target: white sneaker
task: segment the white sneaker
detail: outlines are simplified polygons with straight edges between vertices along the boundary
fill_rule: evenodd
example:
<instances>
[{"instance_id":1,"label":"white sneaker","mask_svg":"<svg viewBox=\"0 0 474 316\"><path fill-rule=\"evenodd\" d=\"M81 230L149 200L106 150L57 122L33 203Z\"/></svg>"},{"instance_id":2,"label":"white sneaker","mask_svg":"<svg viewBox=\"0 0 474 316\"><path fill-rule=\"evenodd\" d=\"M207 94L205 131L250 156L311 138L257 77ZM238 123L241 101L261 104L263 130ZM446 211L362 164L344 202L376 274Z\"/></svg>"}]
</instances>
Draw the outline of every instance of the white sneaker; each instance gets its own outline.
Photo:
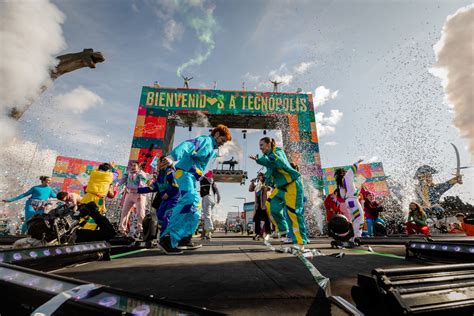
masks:
<instances>
[{"instance_id":1,"label":"white sneaker","mask_svg":"<svg viewBox=\"0 0 474 316\"><path fill-rule=\"evenodd\" d=\"M280 243L285 244L293 244L293 240L291 238L284 236L286 237L281 237L280 239Z\"/></svg>"}]
</instances>

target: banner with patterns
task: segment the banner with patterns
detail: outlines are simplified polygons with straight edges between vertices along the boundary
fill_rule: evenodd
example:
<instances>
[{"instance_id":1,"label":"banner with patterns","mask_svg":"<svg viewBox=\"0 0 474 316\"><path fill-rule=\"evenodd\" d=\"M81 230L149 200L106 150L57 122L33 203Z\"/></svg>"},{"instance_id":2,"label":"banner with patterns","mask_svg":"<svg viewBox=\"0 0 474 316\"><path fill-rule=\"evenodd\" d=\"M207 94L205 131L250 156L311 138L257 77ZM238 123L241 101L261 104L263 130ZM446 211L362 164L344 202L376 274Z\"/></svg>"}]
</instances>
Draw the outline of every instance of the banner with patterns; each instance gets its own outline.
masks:
<instances>
[{"instance_id":1,"label":"banner with patterns","mask_svg":"<svg viewBox=\"0 0 474 316\"><path fill-rule=\"evenodd\" d=\"M98 168L98 167L102 162L94 161L62 156L58 156L53 170L51 187L57 192L62 191L72 192L83 195L83 188L87 181L91 171ZM126 170L126 166L115 166L119 174L119 179L122 177Z\"/></svg>"},{"instance_id":2,"label":"banner with patterns","mask_svg":"<svg viewBox=\"0 0 474 316\"><path fill-rule=\"evenodd\" d=\"M390 195L390 194L386 180L386 176L381 162L375 162L371 163L365 164L360 164L356 176L362 175L365 179L364 185L366 189L373 193L376 196L386 196ZM324 189L324 193L326 196L331 193L336 189L336 182L334 177L334 173L336 169L341 168L348 169L352 166L342 166L344 167L339 167L323 168Z\"/></svg>"}]
</instances>

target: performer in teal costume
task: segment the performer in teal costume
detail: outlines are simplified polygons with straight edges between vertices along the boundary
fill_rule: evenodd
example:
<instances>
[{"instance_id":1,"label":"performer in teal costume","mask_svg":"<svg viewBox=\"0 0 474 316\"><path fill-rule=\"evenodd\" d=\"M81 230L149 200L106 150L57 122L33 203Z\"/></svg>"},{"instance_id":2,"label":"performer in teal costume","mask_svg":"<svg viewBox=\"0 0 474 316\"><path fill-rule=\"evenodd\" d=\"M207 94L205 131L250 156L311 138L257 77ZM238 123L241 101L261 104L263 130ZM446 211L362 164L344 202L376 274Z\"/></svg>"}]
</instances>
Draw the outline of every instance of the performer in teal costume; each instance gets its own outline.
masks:
<instances>
[{"instance_id":1,"label":"performer in teal costume","mask_svg":"<svg viewBox=\"0 0 474 316\"><path fill-rule=\"evenodd\" d=\"M267 200L266 205L278 227L280 237L286 239L289 229L288 224L283 214L286 210L288 216L291 221L291 226L293 243L300 245L304 245L308 243L303 213L304 203L304 191L300 173L291 166L284 152L281 148L277 147L274 140L264 136L260 141L259 145L263 155L259 157L257 156L250 156L249 158L256 161L259 164L266 167L271 180L275 187L270 196Z\"/></svg>"},{"instance_id":2,"label":"performer in teal costume","mask_svg":"<svg viewBox=\"0 0 474 316\"><path fill-rule=\"evenodd\" d=\"M169 224L164 234L164 238L160 243L163 247L173 249L177 248L184 249L191 249L196 247L191 240L192 236L198 225L201 211L200 201L200 197L198 193L196 181L201 177L209 162L212 158L216 157L218 147L231 140L231 135L227 127L223 125L219 125L213 129L210 136L200 136L194 139L186 141L177 146L166 159L159 164L169 165L172 164L176 167L176 177L181 195L177 204L173 209ZM167 238L169 238L169 245Z\"/></svg>"},{"instance_id":3,"label":"performer in teal costume","mask_svg":"<svg viewBox=\"0 0 474 316\"><path fill-rule=\"evenodd\" d=\"M36 214L36 213L32 206L32 200L40 200L45 201L51 198L56 198L56 194L53 190L49 185L51 182L51 178L47 176L41 176L40 179L42 183L41 185L35 186L31 188L26 192L17 196L17 197L2 201L7 203L16 201L31 195L31 197L26 201L24 211L25 209L25 216L23 224L21 228L22 235L27 232L27 224L28 220ZM37 212L42 214L42 211Z\"/></svg>"}]
</instances>

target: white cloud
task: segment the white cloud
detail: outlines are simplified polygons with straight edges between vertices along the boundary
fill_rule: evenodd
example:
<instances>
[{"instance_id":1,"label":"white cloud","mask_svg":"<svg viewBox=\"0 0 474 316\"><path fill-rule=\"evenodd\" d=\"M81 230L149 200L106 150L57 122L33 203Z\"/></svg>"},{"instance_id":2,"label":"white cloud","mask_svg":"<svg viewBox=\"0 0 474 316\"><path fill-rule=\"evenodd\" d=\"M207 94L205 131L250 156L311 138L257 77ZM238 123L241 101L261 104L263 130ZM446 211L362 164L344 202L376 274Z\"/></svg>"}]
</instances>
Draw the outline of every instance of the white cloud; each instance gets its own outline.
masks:
<instances>
[{"instance_id":1,"label":"white cloud","mask_svg":"<svg viewBox=\"0 0 474 316\"><path fill-rule=\"evenodd\" d=\"M2 61L0 65L0 115L5 115L12 107L23 108L32 103L40 93L43 87L49 85L51 81L49 74L51 68L55 67L58 61L54 58L65 46L62 30L62 24L65 18L64 14L53 4L46 0L39 0L35 1L0 1L0 18L2 22L0 32L0 54Z\"/></svg>"},{"instance_id":2,"label":"white cloud","mask_svg":"<svg viewBox=\"0 0 474 316\"><path fill-rule=\"evenodd\" d=\"M70 111L76 114L82 113L89 109L103 104L104 102L102 98L93 92L81 86L65 94L60 94L54 97L53 100L55 107L63 111Z\"/></svg>"},{"instance_id":3,"label":"white cloud","mask_svg":"<svg viewBox=\"0 0 474 316\"><path fill-rule=\"evenodd\" d=\"M319 87L315 89L314 98L314 104L315 108L322 106L324 104L329 100L334 99L336 98L338 94L338 90L334 91L332 91L329 89L323 86L319 86Z\"/></svg>"},{"instance_id":4,"label":"white cloud","mask_svg":"<svg viewBox=\"0 0 474 316\"><path fill-rule=\"evenodd\" d=\"M289 69L286 63L282 63L277 69L271 70L268 74L268 79L263 80L260 76L252 74L248 72L242 77L246 84L246 87L250 87L254 88L261 87L271 88L274 86L268 81L270 80L279 82L283 85L290 85L295 79L295 74L300 75L304 73L316 63L312 62L302 62ZM257 81L261 80L261 82ZM337 96L337 90L336 93Z\"/></svg>"},{"instance_id":5,"label":"white cloud","mask_svg":"<svg viewBox=\"0 0 474 316\"><path fill-rule=\"evenodd\" d=\"M294 69L296 73L301 74L305 73L305 72L315 64L314 62L301 62L301 63L295 66Z\"/></svg>"},{"instance_id":6,"label":"white cloud","mask_svg":"<svg viewBox=\"0 0 474 316\"><path fill-rule=\"evenodd\" d=\"M340 111L336 109L333 110L331 110L330 114L331 115L327 116L322 112L318 112L315 114L316 118L316 122L318 135L320 137L331 134L335 133L336 129L336 126L342 118L344 114Z\"/></svg>"},{"instance_id":7,"label":"white cloud","mask_svg":"<svg viewBox=\"0 0 474 316\"><path fill-rule=\"evenodd\" d=\"M366 162L370 163L377 162L379 160L378 156L373 156Z\"/></svg>"},{"instance_id":8,"label":"white cloud","mask_svg":"<svg viewBox=\"0 0 474 316\"><path fill-rule=\"evenodd\" d=\"M330 142L325 142L324 145L329 146L336 146L338 143L334 141L328 141Z\"/></svg>"},{"instance_id":9,"label":"white cloud","mask_svg":"<svg viewBox=\"0 0 474 316\"><path fill-rule=\"evenodd\" d=\"M235 157L233 158L238 161L239 165L243 163L243 150L239 143L238 143L236 139L232 139L231 141L227 142L221 147L220 147L218 152L219 156L216 160L219 162L223 162L223 161L231 159L231 157Z\"/></svg>"},{"instance_id":10,"label":"white cloud","mask_svg":"<svg viewBox=\"0 0 474 316\"><path fill-rule=\"evenodd\" d=\"M245 86L243 89L257 89L257 86L260 85L259 80L260 80L260 76L251 74L252 73L248 72L242 77L242 80Z\"/></svg>"},{"instance_id":11,"label":"white cloud","mask_svg":"<svg viewBox=\"0 0 474 316\"><path fill-rule=\"evenodd\" d=\"M166 23L164 31L165 38L164 39L163 46L168 49L172 51L172 45L175 41L180 40L184 32L184 26L180 23L173 19L169 19Z\"/></svg>"},{"instance_id":12,"label":"white cloud","mask_svg":"<svg viewBox=\"0 0 474 316\"><path fill-rule=\"evenodd\" d=\"M285 63L282 63L279 68L271 71L269 73L269 78L272 80L280 82L285 85L289 85L293 80L294 77L290 72L287 67Z\"/></svg>"}]
</instances>

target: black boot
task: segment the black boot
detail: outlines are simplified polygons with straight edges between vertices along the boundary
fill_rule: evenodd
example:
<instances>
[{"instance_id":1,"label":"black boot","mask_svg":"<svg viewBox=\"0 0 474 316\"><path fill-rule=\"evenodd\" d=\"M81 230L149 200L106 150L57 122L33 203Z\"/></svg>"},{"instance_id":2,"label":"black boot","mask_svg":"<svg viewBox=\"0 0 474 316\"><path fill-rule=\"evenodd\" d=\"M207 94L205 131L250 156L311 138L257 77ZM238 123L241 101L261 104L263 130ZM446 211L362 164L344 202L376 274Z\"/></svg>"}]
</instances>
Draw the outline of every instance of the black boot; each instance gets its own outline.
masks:
<instances>
[{"instance_id":1,"label":"black boot","mask_svg":"<svg viewBox=\"0 0 474 316\"><path fill-rule=\"evenodd\" d=\"M196 244L192 242L192 236L186 236L179 241L177 248L181 250L194 250L199 248L202 247L202 244Z\"/></svg>"},{"instance_id":2,"label":"black boot","mask_svg":"<svg viewBox=\"0 0 474 316\"><path fill-rule=\"evenodd\" d=\"M171 244L171 240L169 235L160 238L159 245L161 249L166 253L164 254L181 254L184 252L181 250L176 248L172 248Z\"/></svg>"}]
</instances>

